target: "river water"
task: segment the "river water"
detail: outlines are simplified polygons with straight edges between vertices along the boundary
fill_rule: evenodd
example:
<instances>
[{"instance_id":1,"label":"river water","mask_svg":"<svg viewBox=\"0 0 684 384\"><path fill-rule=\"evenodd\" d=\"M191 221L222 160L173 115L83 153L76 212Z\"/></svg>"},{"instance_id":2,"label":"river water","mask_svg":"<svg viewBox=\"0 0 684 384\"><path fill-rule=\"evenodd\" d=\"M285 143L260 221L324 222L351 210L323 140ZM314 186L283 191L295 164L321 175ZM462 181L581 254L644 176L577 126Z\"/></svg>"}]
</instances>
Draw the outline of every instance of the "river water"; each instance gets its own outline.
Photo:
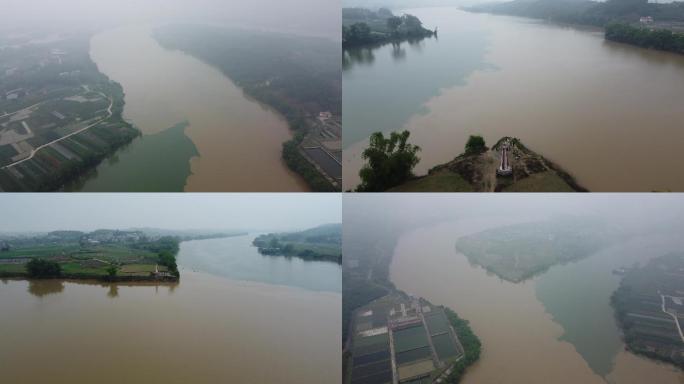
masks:
<instances>
[{"instance_id":1,"label":"river water","mask_svg":"<svg viewBox=\"0 0 684 384\"><path fill-rule=\"evenodd\" d=\"M287 285L317 291L324 291L342 293L342 270L340 265L332 262L308 261L297 258L289 258L277 256L265 256L258 253L257 248L252 245L253 240L260 234L253 234L208 240L182 242L179 258L179 263L186 268L229 278L235 280L253 281L276 285Z\"/></svg>"},{"instance_id":2,"label":"river water","mask_svg":"<svg viewBox=\"0 0 684 384\"><path fill-rule=\"evenodd\" d=\"M185 134L194 144L199 155L186 157L191 169L179 190L190 191L302 191L307 189L303 180L287 168L281 158L281 144L292 137L285 120L269 108L249 98L228 78L217 69L197 59L177 51L163 49L152 36L153 27L129 26L103 32L91 38L91 57L101 71L123 87L125 94L124 117L135 125L146 135L153 135L187 121ZM156 172L142 176L134 168L151 166L158 157L174 156L174 150L168 150L163 153L147 153L149 161L120 161L114 165L127 167L131 170L124 172L107 169L113 166L108 164L93 177L92 187L86 182L84 190L107 188L113 184L137 183L140 177L148 177L147 183L164 185L164 180L155 181ZM131 174L132 181L120 178L120 174ZM113 180L96 180L101 177Z\"/></svg>"},{"instance_id":3,"label":"river water","mask_svg":"<svg viewBox=\"0 0 684 384\"><path fill-rule=\"evenodd\" d=\"M682 240L670 237L652 236L634 239L607 249L578 262L551 268L548 272L522 283L507 282L468 262L465 256L457 252L454 244L458 237L494 227L511 223L506 220L477 219L438 224L412 231L402 236L396 247L390 272L392 280L399 289L449 307L468 320L483 344L481 359L468 370L463 383L610 383L684 383L684 374L671 366L644 359L625 351L608 299L620 281L610 273L613 268L631 265L682 247Z\"/></svg>"},{"instance_id":4,"label":"river water","mask_svg":"<svg viewBox=\"0 0 684 384\"><path fill-rule=\"evenodd\" d=\"M362 165L361 152L367 145L367 137L374 131L411 130L411 141L422 148L416 174L423 174L434 165L448 161L461 153L469 134L482 134L490 145L504 135L519 137L531 148L557 163L575 176L580 184L593 191L621 191L684 190L684 185L676 155L684 137L684 56L638 48L604 41L602 31L557 25L529 19L469 13L453 8L425 8L404 11L419 17L428 28L438 27L438 38L371 49L346 51L343 75L344 155L344 173L345 189L358 185L358 171Z\"/></svg>"},{"instance_id":5,"label":"river water","mask_svg":"<svg viewBox=\"0 0 684 384\"><path fill-rule=\"evenodd\" d=\"M277 285L254 281L243 281L191 270L184 265L183 260L204 258L201 241L182 243L179 258L182 278L179 284L106 284L81 282L0 280L0 328L2 332L0 351L3 383L51 382L146 383L153 382L176 383L338 383L341 376L341 294L334 292L303 289L282 281ZM208 249L216 247L216 240L206 240Z\"/></svg>"}]
</instances>

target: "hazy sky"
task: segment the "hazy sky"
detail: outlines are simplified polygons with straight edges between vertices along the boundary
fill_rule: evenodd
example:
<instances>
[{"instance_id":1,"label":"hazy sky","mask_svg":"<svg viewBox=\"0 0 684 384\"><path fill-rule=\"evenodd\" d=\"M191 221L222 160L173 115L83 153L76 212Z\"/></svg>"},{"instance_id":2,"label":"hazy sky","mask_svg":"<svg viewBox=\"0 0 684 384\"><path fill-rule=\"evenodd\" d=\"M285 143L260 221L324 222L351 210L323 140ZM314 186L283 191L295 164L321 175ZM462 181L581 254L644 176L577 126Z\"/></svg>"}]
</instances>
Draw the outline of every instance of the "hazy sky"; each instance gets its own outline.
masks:
<instances>
[{"instance_id":1,"label":"hazy sky","mask_svg":"<svg viewBox=\"0 0 684 384\"><path fill-rule=\"evenodd\" d=\"M321 224L341 222L341 198L340 194L291 193L269 194L193 194L189 193L175 194L96 194L51 193L47 194L5 194L0 194L0 232L45 231L58 229L91 230L100 228L121 229L136 227L151 227L167 229L243 229L286 230L310 228Z\"/></svg>"},{"instance_id":2,"label":"hazy sky","mask_svg":"<svg viewBox=\"0 0 684 384\"><path fill-rule=\"evenodd\" d=\"M106 0L0 0L0 13L2 17L2 24L8 24L29 26L47 24L80 24L85 23L94 26L133 22L198 21L206 21L297 33L316 36L335 37L340 35L341 21L340 0Z\"/></svg>"},{"instance_id":3,"label":"hazy sky","mask_svg":"<svg viewBox=\"0 0 684 384\"><path fill-rule=\"evenodd\" d=\"M384 7L397 10L400 9L425 7L440 6L468 6L476 4L500 2L505 2L511 0L342 0L342 5L345 7L362 7L375 8Z\"/></svg>"},{"instance_id":4,"label":"hazy sky","mask_svg":"<svg viewBox=\"0 0 684 384\"><path fill-rule=\"evenodd\" d=\"M501 194L481 193L469 194L386 194L382 196L375 194L357 194L345 196L343 207L345 218L350 215L382 217L386 220L399 220L409 222L491 216L495 217L504 216L527 217L532 221L558 214L581 215L596 215L614 221L616 225L633 226L646 226L656 223L671 222L680 224L684 223L684 195L655 193L637 194L612 194L602 193L580 194Z\"/></svg>"}]
</instances>

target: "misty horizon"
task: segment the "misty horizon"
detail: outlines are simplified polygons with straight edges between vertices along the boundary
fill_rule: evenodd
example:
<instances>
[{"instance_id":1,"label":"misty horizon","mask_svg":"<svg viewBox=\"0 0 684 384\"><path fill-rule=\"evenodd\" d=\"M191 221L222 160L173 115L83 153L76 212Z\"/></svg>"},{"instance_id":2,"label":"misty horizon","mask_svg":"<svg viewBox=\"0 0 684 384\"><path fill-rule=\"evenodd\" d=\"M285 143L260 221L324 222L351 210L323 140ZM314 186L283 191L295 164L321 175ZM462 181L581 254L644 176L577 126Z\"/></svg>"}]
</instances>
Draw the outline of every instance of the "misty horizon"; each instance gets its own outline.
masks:
<instances>
[{"instance_id":1,"label":"misty horizon","mask_svg":"<svg viewBox=\"0 0 684 384\"><path fill-rule=\"evenodd\" d=\"M151 24L185 22L217 24L266 31L273 31L300 35L322 37L339 40L341 21L341 11L339 6L330 6L330 2L323 2L315 0L297 0L285 2L278 2L271 0L257 0L247 3L236 0L223 1L219 0L153 0L108 2L101 0L31 0L25 1L3 0L4 22L2 27L29 30L35 27L105 29L130 24Z\"/></svg>"},{"instance_id":2,"label":"misty horizon","mask_svg":"<svg viewBox=\"0 0 684 384\"><path fill-rule=\"evenodd\" d=\"M107 193L103 194L7 194L0 202L0 210L3 214L0 223L0 233L47 232L58 230L92 231L99 229L148 229L177 230L270 231L296 231L333 223L341 223L341 195L284 194L255 193L245 194L140 194Z\"/></svg>"}]
</instances>

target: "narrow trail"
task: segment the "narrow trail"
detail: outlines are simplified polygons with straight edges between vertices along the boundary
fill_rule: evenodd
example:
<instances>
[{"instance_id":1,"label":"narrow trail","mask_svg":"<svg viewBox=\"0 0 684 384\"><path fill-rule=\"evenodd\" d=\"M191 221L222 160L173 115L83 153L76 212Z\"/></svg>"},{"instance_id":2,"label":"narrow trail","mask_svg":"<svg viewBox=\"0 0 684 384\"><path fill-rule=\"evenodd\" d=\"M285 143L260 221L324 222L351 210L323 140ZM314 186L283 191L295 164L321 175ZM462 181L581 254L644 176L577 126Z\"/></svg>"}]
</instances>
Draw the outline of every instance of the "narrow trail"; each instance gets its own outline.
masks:
<instances>
[{"instance_id":1,"label":"narrow trail","mask_svg":"<svg viewBox=\"0 0 684 384\"><path fill-rule=\"evenodd\" d=\"M0 169L8 169L12 167L20 164L24 162L32 159L40 150L45 148L51 145L83 132L99 124L108 119L112 116L112 112L113 100L102 93L98 93L102 96L110 101L107 111L108 115L105 117L87 126L69 134L42 145L32 150L29 156L23 159L7 165L0 167Z\"/></svg>"}]
</instances>

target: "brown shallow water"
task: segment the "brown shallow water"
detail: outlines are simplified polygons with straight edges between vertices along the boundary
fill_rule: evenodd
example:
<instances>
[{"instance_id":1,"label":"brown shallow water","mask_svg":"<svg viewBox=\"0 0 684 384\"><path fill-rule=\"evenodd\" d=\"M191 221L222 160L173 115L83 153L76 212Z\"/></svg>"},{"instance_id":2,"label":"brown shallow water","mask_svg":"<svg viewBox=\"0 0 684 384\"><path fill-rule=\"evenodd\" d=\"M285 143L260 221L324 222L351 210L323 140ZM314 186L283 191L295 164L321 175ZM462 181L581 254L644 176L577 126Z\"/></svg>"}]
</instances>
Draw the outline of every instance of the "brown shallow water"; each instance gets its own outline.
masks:
<instances>
[{"instance_id":1,"label":"brown shallow water","mask_svg":"<svg viewBox=\"0 0 684 384\"><path fill-rule=\"evenodd\" d=\"M181 282L176 287L148 285L108 285L53 281L32 282L9 280L0 281L0 327L2 334L0 357L3 383L223 383L338 383L341 376L341 298L340 294L308 291L290 287L238 282L184 270Z\"/></svg>"},{"instance_id":2,"label":"brown shallow water","mask_svg":"<svg viewBox=\"0 0 684 384\"><path fill-rule=\"evenodd\" d=\"M291 133L284 119L268 108L249 98L228 78L215 68L181 52L164 50L150 34L153 28L134 26L106 31L95 36L91 41L91 56L102 72L122 85L126 94L124 116L146 134L156 133L184 121L190 122L184 133L194 142L200 155L191 159L191 172L185 186L185 191L306 191L307 187L302 179L286 167L281 158L282 143L291 138Z\"/></svg>"},{"instance_id":3,"label":"brown shallow water","mask_svg":"<svg viewBox=\"0 0 684 384\"><path fill-rule=\"evenodd\" d=\"M412 294L424 297L436 304L446 305L471 322L471 326L483 343L483 350L480 360L468 370L464 383L603 383L636 383L641 382L684 383L684 375L669 366L661 364L623 352L616 357L614 370L605 379L593 372L571 343L558 340L563 333L562 327L556 323L535 295L534 280L516 284L504 281L480 268L471 266L464 256L456 252L454 245L457 237L507 223L501 220L470 220L457 223L446 223L416 230L403 236L396 247L390 273L392 280L398 288Z\"/></svg>"},{"instance_id":4,"label":"brown shallow water","mask_svg":"<svg viewBox=\"0 0 684 384\"><path fill-rule=\"evenodd\" d=\"M518 136L529 147L557 163L577 178L580 184L593 191L644 191L661 190L684 191L684 182L677 154L684 140L684 56L633 47L604 41L602 32L548 24L533 20L491 15L467 13L454 8L411 9L426 25L439 27L440 40L425 49L450 50L451 36L469 32L464 27L486 31L487 48L482 69L475 71L456 86L446 85L422 105L421 111L397 128L411 130L411 141L422 148L416 174L423 174L435 165L449 161L461 153L469 134L482 134L489 144L504 136ZM358 170L362 164L360 153L368 145L366 139L345 150L345 175L347 188L358 184ZM414 53L403 65L421 59ZM415 77L434 76L429 72L422 72ZM383 86L380 79L371 86Z\"/></svg>"}]
</instances>

